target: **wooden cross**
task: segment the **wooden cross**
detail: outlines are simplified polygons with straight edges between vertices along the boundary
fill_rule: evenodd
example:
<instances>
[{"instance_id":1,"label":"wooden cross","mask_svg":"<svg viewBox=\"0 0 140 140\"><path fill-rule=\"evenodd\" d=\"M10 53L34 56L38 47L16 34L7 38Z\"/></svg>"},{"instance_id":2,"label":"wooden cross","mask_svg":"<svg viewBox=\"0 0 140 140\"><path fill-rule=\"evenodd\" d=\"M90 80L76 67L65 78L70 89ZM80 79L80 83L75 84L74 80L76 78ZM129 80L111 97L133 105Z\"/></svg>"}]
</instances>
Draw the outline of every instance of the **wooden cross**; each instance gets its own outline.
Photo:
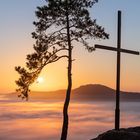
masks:
<instances>
[{"instance_id":1,"label":"wooden cross","mask_svg":"<svg viewBox=\"0 0 140 140\"><path fill-rule=\"evenodd\" d=\"M117 48L108 46L98 45L96 43L95 48L96 50L96 48L101 49L103 49L112 51L116 51L117 53L117 67L116 82L116 102L115 117L115 130L119 130L120 128L120 68L121 56L121 52L126 53L137 55L139 55L139 52L137 51L122 49L121 46L121 11L118 11L118 27L117 31L118 29L117 38Z\"/></svg>"}]
</instances>

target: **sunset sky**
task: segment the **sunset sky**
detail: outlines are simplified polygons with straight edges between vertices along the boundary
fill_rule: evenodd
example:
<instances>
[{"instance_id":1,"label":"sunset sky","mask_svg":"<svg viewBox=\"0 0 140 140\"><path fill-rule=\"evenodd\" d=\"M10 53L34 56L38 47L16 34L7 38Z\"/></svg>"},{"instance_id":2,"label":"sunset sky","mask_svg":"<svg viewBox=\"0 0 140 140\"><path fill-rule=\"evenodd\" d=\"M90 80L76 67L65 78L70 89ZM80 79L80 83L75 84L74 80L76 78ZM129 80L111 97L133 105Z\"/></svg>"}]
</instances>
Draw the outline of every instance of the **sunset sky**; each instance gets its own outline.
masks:
<instances>
[{"instance_id":1,"label":"sunset sky","mask_svg":"<svg viewBox=\"0 0 140 140\"><path fill-rule=\"evenodd\" d=\"M17 80L19 75L17 73L14 69L14 67L20 65L25 66L26 55L33 52L33 45L34 41L31 36L31 34L35 29L32 23L36 18L34 12L37 6L43 5L45 0L0 0L0 93L10 92L14 91L16 87L15 80ZM112 46L116 47L116 38L117 34L116 30L117 26L117 10L122 10L122 48L131 49L135 50L140 51L140 17L139 15L140 11L139 4L140 6L140 1L136 0L114 0L99 0L99 2L95 4L91 10L90 10L92 18L96 18L98 24L102 25L110 35L110 40L92 40L94 45L95 43ZM103 84L113 88L115 88L116 74L116 53L103 50L97 50L92 53L87 52L84 47L77 45L75 48L73 57L75 60L73 63L73 89L81 85L90 84ZM67 61L64 59L60 61L49 65L41 72L42 82L37 82L30 88L33 90L43 91L47 91L61 89L66 89L67 83ZM121 89L128 91L140 91L140 56L136 56L128 54L122 54L121 69Z\"/></svg>"}]
</instances>

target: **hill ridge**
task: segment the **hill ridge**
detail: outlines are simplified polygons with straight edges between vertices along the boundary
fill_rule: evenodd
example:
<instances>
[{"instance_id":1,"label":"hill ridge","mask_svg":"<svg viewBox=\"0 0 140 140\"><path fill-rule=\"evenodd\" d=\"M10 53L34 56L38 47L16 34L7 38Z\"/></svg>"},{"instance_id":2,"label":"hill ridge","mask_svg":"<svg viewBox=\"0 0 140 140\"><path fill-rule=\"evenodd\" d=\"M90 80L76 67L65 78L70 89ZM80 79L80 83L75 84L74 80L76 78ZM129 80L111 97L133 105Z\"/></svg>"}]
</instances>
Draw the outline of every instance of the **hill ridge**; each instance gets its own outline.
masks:
<instances>
[{"instance_id":1,"label":"hill ridge","mask_svg":"<svg viewBox=\"0 0 140 140\"><path fill-rule=\"evenodd\" d=\"M116 93L115 95L115 90L107 86L99 84L85 84L87 85L82 85L77 88L73 89L72 92L71 96L71 100L76 100L81 101L85 100L86 101L90 101L90 100L94 101L98 100L103 101L114 101L115 99ZM35 91L31 92L29 97L31 98L29 99L41 99L58 100L64 100L65 98L66 90L62 89L62 90L51 91L45 92L46 91L41 92ZM120 97L122 101L140 101L140 93L132 92L128 92L122 91ZM12 93L12 94L5 95L10 98L13 97L17 97L16 94L17 93Z\"/></svg>"}]
</instances>

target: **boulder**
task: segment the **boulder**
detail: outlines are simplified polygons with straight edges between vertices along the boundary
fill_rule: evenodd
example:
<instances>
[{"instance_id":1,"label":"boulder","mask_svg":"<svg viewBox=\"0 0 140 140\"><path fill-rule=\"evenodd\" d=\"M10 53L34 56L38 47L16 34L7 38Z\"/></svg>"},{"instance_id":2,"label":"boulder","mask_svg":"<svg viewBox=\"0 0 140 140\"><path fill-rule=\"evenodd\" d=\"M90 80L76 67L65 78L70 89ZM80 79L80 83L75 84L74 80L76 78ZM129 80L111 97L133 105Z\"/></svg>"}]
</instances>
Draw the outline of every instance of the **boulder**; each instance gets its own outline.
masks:
<instances>
[{"instance_id":1,"label":"boulder","mask_svg":"<svg viewBox=\"0 0 140 140\"><path fill-rule=\"evenodd\" d=\"M102 134L100 134L97 138L91 139L94 140L140 140L140 126L136 127L134 127L125 129L123 128L118 131L114 130L110 130Z\"/></svg>"}]
</instances>

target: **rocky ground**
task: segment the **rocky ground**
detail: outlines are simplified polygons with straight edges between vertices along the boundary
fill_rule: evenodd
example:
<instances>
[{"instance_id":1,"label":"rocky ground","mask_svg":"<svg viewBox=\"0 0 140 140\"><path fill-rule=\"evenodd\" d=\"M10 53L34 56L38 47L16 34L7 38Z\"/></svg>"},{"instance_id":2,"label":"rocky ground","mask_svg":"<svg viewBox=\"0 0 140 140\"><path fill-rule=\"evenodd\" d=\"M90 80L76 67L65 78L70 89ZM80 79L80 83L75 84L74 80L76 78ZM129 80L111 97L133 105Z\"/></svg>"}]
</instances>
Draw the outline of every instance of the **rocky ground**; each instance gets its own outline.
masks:
<instances>
[{"instance_id":1,"label":"rocky ground","mask_svg":"<svg viewBox=\"0 0 140 140\"><path fill-rule=\"evenodd\" d=\"M111 130L110 130L102 134L100 134L97 138L91 139L94 140L140 140L140 126L136 126L138 127L134 127L125 129L123 128L119 130L121 131Z\"/></svg>"}]
</instances>

